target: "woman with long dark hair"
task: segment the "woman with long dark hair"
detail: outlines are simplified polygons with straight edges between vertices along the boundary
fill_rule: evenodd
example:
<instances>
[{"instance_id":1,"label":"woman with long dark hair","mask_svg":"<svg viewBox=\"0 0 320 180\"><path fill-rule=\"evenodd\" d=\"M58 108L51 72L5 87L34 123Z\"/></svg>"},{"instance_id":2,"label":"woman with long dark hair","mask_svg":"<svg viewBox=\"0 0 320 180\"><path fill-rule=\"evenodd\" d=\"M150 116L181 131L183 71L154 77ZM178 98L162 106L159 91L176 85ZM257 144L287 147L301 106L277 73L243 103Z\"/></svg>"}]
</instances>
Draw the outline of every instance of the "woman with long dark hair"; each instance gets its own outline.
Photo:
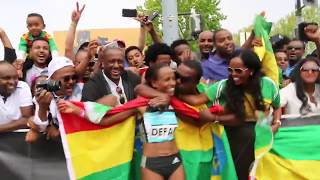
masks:
<instances>
[{"instance_id":1,"label":"woman with long dark hair","mask_svg":"<svg viewBox=\"0 0 320 180\"><path fill-rule=\"evenodd\" d=\"M238 177L240 179L248 179L249 173L249 168L254 159L254 151L255 133L254 128L257 120L256 115L256 111L262 111L268 114L272 109L274 117L273 118L272 127L275 132L280 125L280 121L279 121L281 113L280 108L280 99L277 86L270 78L263 76L261 64L257 55L252 50L241 50L233 54L228 67L229 75L228 79L219 81L208 88L208 89L204 95L184 97L184 100L193 105L201 104L210 101L214 103L222 105L225 109L225 115L218 115L212 114L207 110L201 112L200 115L203 120L224 124Z\"/></svg>"},{"instance_id":2,"label":"woman with long dark hair","mask_svg":"<svg viewBox=\"0 0 320 180\"><path fill-rule=\"evenodd\" d=\"M111 116L104 117L101 121L95 123L104 126L108 126L121 121L133 115L136 115L141 133L141 139L143 143L143 156L141 162L141 174L143 180L150 180L148 179L161 180L167 179L176 180L181 180L185 179L184 175L184 171L178 149L174 140L175 131L178 125L177 117L171 106L153 107L147 105L134 109L121 112ZM174 71L166 64L159 63L152 66L146 71L145 79L147 84L151 87L170 96L174 96L176 81ZM65 112L64 104L61 104L60 111ZM73 113L80 115L78 110L72 110Z\"/></svg>"},{"instance_id":3,"label":"woman with long dark hair","mask_svg":"<svg viewBox=\"0 0 320 180\"><path fill-rule=\"evenodd\" d=\"M298 62L298 63L294 70L293 82L284 88L280 90L281 98L281 105L284 109L284 114L291 114L304 115L310 113L320 113L320 86L318 82L320 67L320 63L318 59L314 57L308 57Z\"/></svg>"}]
</instances>

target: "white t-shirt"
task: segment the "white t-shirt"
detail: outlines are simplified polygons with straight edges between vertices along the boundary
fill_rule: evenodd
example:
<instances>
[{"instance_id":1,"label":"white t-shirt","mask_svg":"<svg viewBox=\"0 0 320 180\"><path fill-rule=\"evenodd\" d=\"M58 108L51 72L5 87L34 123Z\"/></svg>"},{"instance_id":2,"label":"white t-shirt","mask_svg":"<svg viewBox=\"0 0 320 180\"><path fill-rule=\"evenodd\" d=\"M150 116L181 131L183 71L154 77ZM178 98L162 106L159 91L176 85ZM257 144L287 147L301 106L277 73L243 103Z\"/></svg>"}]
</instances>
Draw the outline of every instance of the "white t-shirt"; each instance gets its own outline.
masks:
<instances>
[{"instance_id":1,"label":"white t-shirt","mask_svg":"<svg viewBox=\"0 0 320 180\"><path fill-rule=\"evenodd\" d=\"M302 101L298 98L296 94L296 90L295 83L291 83L284 88L280 90L280 101L281 107L284 107L285 109L284 114L300 114L300 108L302 104ZM308 102L308 103L311 108L311 112L314 113L320 113L320 85L318 84L315 85L315 90L313 95L317 104L312 103L310 100L309 96L307 94Z\"/></svg>"},{"instance_id":2,"label":"white t-shirt","mask_svg":"<svg viewBox=\"0 0 320 180\"><path fill-rule=\"evenodd\" d=\"M32 106L32 98L31 91L29 87L26 82L20 81L19 81L16 89L6 100L4 103L3 96L0 95L0 124L5 124L10 122L13 120L17 120L22 117L21 116L21 112L20 107L23 107Z\"/></svg>"},{"instance_id":3,"label":"white t-shirt","mask_svg":"<svg viewBox=\"0 0 320 180\"><path fill-rule=\"evenodd\" d=\"M29 86L30 88L32 84L32 81L41 74L41 72L45 70L46 68L47 70L47 67L43 68L41 68L34 65L36 64L33 64L32 68L27 71L26 74L26 79L25 79L27 83Z\"/></svg>"}]
</instances>

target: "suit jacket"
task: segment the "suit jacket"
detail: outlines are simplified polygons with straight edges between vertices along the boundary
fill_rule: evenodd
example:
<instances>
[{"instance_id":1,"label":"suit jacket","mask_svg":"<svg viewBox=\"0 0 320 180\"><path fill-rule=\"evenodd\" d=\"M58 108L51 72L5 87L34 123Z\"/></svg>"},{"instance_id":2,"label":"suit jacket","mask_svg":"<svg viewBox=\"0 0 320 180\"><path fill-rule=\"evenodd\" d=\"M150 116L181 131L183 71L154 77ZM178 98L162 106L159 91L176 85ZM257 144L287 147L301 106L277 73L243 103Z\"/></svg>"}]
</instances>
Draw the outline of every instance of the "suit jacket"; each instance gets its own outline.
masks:
<instances>
[{"instance_id":1,"label":"suit jacket","mask_svg":"<svg viewBox=\"0 0 320 180\"><path fill-rule=\"evenodd\" d=\"M82 92L82 97L81 101L96 101L106 95L112 94L109 86L102 72L99 72L93 76L86 84L85 82ZM130 71L124 71L121 75L123 86L124 92L128 100L131 100L135 98L134 87L135 89L136 85L140 84L140 77L132 72Z\"/></svg>"}]
</instances>

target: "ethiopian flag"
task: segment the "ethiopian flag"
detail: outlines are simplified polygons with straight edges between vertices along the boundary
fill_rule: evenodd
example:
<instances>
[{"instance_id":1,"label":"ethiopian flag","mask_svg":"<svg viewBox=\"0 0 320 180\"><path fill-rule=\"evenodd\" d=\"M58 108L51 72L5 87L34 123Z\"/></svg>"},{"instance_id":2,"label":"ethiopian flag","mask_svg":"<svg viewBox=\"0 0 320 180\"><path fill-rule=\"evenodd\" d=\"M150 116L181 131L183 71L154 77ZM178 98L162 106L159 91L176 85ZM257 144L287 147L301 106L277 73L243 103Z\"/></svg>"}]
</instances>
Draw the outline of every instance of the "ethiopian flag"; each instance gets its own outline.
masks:
<instances>
[{"instance_id":1,"label":"ethiopian flag","mask_svg":"<svg viewBox=\"0 0 320 180\"><path fill-rule=\"evenodd\" d=\"M315 116L294 118L283 120L281 127L275 135L273 147L261 160L257 168L257 179L267 180L276 179L288 179L292 180L311 179L320 179L320 170L319 172L320 162L320 115Z\"/></svg>"},{"instance_id":2,"label":"ethiopian flag","mask_svg":"<svg viewBox=\"0 0 320 180\"><path fill-rule=\"evenodd\" d=\"M256 135L254 147L255 151L255 161L252 163L251 168L249 174L249 180L255 180L256 178L256 171L258 165L259 167L260 160L269 152L272 147L273 143L273 139L274 139L272 130L270 125L272 120L272 117L270 113L270 115L266 117L263 112L260 111L258 121L256 122L255 129L255 133Z\"/></svg>"},{"instance_id":3,"label":"ethiopian flag","mask_svg":"<svg viewBox=\"0 0 320 180\"><path fill-rule=\"evenodd\" d=\"M261 39L263 45L260 47L254 47L255 52L259 57L261 61L263 70L266 75L267 76L271 78L278 86L279 84L279 75L278 68L275 57L270 40L269 34L271 30L272 24L271 22L267 22L263 16L262 15L258 15L255 20L254 26L254 30L255 36Z\"/></svg>"},{"instance_id":4,"label":"ethiopian flag","mask_svg":"<svg viewBox=\"0 0 320 180\"><path fill-rule=\"evenodd\" d=\"M85 180L90 179L96 180L103 179L131 179L135 177L139 177L139 172L132 172L132 170L140 171L139 164L133 162L135 127L135 119L131 117L116 124L109 126L100 126L92 123L85 119L72 114L61 113L59 117L60 131L67 162L70 179L81 179ZM125 104L124 105L113 108L93 102L72 102L72 103L85 111L92 122L100 119L106 115L111 115L131 109L147 105L148 99L140 97ZM199 120L199 113L197 110L173 97L170 104L174 107L175 111ZM212 113L222 112L223 109L219 106L214 106L209 109ZM136 162L139 158L135 157Z\"/></svg>"},{"instance_id":5,"label":"ethiopian flag","mask_svg":"<svg viewBox=\"0 0 320 180\"><path fill-rule=\"evenodd\" d=\"M179 150L182 160L185 173L186 180L203 180L207 179L218 180L236 180L237 178L227 137L223 126L219 124L215 123L208 123L201 125L195 125L180 119L178 119L178 127L175 133L175 140ZM222 109L219 109L219 106L212 106L210 111L217 114L222 113ZM198 112L202 110L207 109L207 105L203 105L195 107L190 107Z\"/></svg>"}]
</instances>

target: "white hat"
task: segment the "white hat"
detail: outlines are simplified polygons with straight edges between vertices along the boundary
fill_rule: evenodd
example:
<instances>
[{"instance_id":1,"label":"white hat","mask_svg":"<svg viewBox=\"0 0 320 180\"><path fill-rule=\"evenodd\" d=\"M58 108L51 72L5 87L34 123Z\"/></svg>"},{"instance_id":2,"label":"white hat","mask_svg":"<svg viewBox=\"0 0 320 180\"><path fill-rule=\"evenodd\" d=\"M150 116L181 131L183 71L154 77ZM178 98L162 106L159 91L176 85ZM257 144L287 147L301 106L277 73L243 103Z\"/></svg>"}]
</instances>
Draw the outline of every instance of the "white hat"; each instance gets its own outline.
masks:
<instances>
[{"instance_id":1,"label":"white hat","mask_svg":"<svg viewBox=\"0 0 320 180\"><path fill-rule=\"evenodd\" d=\"M50 78L54 73L55 72L60 69L67 66L74 66L73 62L70 59L63 56L55 56L57 57L53 57L53 58L49 64L48 67L48 78Z\"/></svg>"}]
</instances>

